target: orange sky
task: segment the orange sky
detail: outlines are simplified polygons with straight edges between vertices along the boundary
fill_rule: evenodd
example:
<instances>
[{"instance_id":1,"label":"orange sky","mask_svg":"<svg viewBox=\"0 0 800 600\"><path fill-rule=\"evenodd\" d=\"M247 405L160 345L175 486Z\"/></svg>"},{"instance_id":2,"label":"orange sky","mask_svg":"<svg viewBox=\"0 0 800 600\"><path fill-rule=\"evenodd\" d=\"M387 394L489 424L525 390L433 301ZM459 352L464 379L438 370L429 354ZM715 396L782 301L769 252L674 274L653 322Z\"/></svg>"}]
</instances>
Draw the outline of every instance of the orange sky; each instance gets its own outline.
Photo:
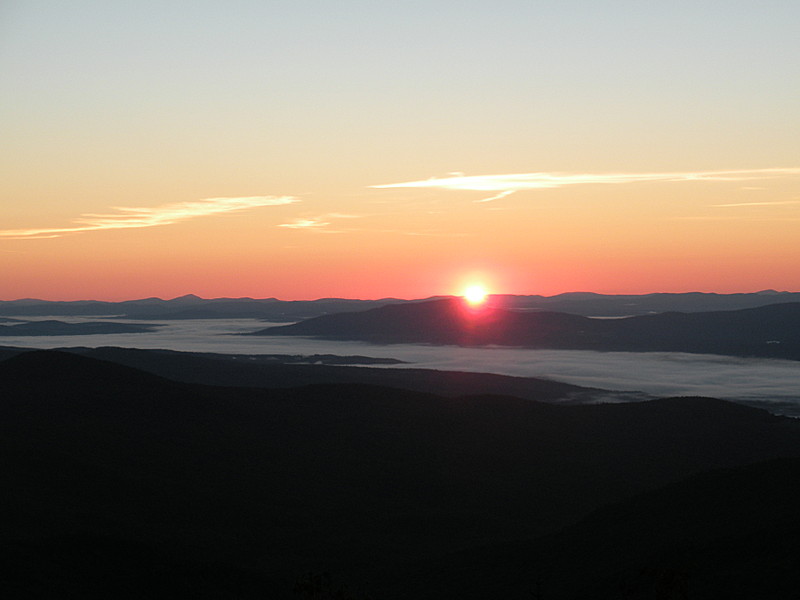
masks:
<instances>
[{"instance_id":1,"label":"orange sky","mask_svg":"<svg viewBox=\"0 0 800 600\"><path fill-rule=\"evenodd\" d=\"M493 293L548 294L572 291L604 292L800 290L800 112L796 111L800 85L800 41L792 24L800 20L800 4L778 1L768 10L743 2L736 11L679 1L645 11L615 2L397 3L234 3L214 7L176 0L155 14L145 4L92 6L12 2L0 10L0 127L0 299L123 299L193 293L206 297L422 297L459 292L470 283L484 283Z\"/></svg>"}]
</instances>

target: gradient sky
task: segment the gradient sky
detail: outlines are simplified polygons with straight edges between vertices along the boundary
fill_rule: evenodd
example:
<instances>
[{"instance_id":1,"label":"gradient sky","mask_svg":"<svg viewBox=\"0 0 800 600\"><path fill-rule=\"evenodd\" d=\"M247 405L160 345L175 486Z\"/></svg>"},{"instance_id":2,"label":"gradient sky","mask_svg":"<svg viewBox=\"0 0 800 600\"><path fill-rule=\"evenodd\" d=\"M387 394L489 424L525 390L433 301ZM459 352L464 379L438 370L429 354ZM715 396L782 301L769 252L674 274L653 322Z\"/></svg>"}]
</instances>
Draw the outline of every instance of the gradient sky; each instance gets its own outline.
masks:
<instances>
[{"instance_id":1,"label":"gradient sky","mask_svg":"<svg viewBox=\"0 0 800 600\"><path fill-rule=\"evenodd\" d=\"M470 282L481 282L497 293L712 291L800 290L800 3L795 0L661 2L585 0L226 1L4 0L0 10L0 298L109 299L178 295L276 297L420 297L457 292Z\"/></svg>"}]
</instances>

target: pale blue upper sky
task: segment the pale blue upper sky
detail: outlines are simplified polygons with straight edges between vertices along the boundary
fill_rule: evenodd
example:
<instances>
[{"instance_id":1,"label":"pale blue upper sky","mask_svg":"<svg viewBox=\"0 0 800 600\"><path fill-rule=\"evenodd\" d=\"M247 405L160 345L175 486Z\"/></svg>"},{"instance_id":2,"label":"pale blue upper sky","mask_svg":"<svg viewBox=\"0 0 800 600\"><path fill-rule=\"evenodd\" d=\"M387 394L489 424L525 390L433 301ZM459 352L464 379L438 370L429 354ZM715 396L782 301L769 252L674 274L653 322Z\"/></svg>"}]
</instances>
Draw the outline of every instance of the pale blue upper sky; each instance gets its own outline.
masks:
<instances>
[{"instance_id":1,"label":"pale blue upper sky","mask_svg":"<svg viewBox=\"0 0 800 600\"><path fill-rule=\"evenodd\" d=\"M411 179L448 164L451 168L511 172L522 169L675 168L746 168L785 166L795 149L800 116L800 4L796 1L439 1L158 1L10 1L0 11L0 81L3 92L3 120L15 143L57 148L67 141L114 151L113 138L140 149L148 136L177 151L184 144L201 151L248 149L267 139L309 172L328 174L331 151L350 159L362 158L369 169L380 153L388 160L407 161ZM615 144L614 158L601 150Z\"/></svg>"}]
</instances>

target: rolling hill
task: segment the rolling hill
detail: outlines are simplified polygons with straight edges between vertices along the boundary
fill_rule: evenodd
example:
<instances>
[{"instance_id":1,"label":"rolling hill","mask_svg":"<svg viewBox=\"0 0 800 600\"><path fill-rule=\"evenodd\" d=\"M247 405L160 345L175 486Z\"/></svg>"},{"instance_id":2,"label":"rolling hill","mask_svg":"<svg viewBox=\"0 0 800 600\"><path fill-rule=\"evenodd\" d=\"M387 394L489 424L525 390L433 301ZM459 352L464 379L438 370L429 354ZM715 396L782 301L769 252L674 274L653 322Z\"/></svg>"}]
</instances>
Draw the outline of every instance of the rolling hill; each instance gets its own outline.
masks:
<instances>
[{"instance_id":1,"label":"rolling hill","mask_svg":"<svg viewBox=\"0 0 800 600\"><path fill-rule=\"evenodd\" d=\"M691 313L672 312L615 319L599 319L564 313L512 310L487 307L474 309L458 299L386 306L362 312L325 315L290 325L266 328L249 335L293 335L383 343L422 343L473 346L494 345L535 348L617 351L666 351L800 359L800 303L787 303L740 310Z\"/></svg>"},{"instance_id":2,"label":"rolling hill","mask_svg":"<svg viewBox=\"0 0 800 600\"><path fill-rule=\"evenodd\" d=\"M444 560L448 571L471 565L465 554L556 533L594 511L712 469L733 468L779 457L800 457L800 422L714 399L682 398L614 405L562 406L503 396L466 396L452 398L373 385L325 384L278 390L209 386L177 382L117 364L63 352L31 351L1 361L0 440L4 455L2 510L7 515L1 549L15 567L14 588L21 592L43 584L39 573L53 573L53 585L115 594L131 580L126 564L141 565L135 590L180 589L187 574L207 573L216 596L291 598L291 584L301 572L329 570L354 586L367 582L375 598L426 597L410 591L423 563L433 568ZM100 584L91 556L107 556ZM487 566L481 585L490 586L496 572ZM437 591L428 597L463 597ZM61 567L69 556L72 569Z\"/></svg>"}]
</instances>

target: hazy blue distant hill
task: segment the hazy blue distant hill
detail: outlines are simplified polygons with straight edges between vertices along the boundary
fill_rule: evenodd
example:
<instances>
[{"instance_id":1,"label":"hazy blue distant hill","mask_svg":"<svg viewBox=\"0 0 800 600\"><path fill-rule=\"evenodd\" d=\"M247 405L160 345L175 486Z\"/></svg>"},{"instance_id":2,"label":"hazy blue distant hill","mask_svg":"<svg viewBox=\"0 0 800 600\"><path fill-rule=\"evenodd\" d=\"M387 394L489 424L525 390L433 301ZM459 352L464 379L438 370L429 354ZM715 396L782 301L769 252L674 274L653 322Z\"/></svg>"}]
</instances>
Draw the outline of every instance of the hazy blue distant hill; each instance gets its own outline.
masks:
<instances>
[{"instance_id":1,"label":"hazy blue distant hill","mask_svg":"<svg viewBox=\"0 0 800 600\"><path fill-rule=\"evenodd\" d=\"M667 351L800 359L800 303L777 304L743 310L696 313L669 313L614 319L594 319L565 313L488 308L472 309L456 299L387 306L363 312L322 316L286 326L272 327L257 331L251 335L294 335L384 343L424 343L474 346L497 345L537 348L615 351Z\"/></svg>"},{"instance_id":2,"label":"hazy blue distant hill","mask_svg":"<svg viewBox=\"0 0 800 600\"><path fill-rule=\"evenodd\" d=\"M253 318L279 322L292 321L330 313L352 310L363 310L401 301L394 299L370 300L355 300L330 298L307 301L281 301L274 298L263 299L235 298L202 299L193 294L169 300L154 298L117 302L86 301L58 302L30 300L0 301L0 315L23 316L111 316L137 319L166 320L170 319Z\"/></svg>"},{"instance_id":3,"label":"hazy blue distant hill","mask_svg":"<svg viewBox=\"0 0 800 600\"><path fill-rule=\"evenodd\" d=\"M800 292L780 292L773 290L764 290L759 292L726 294L695 292L679 293L657 293L638 295L608 295L585 292L565 293L549 297L537 296L520 296L504 295L492 297L492 301L497 307L508 308L546 310L589 316L621 317L674 311L687 312L702 312L736 310L790 302L800 302Z\"/></svg>"},{"instance_id":4,"label":"hazy blue distant hill","mask_svg":"<svg viewBox=\"0 0 800 600\"><path fill-rule=\"evenodd\" d=\"M712 469L737 467L772 458L800 456L800 421L713 399L691 398L614 405L560 406L501 396L445 397L378 386L343 384L272 390L183 384L117 364L60 352L33 350L0 362L0 439L5 463L0 475L0 508L6 516L0 549L13 569L16 598L49 584L49 598L85 587L114 598L130 584L138 591L180 588L206 571L213 597L292 598L291 583L303 571L330 571L355 587L365 582L375 598L466 598L460 585L444 586L453 573L467 573L476 590L503 589L495 568L506 544L556 532L599 508ZM749 563L733 562L751 598L774 598L752 583L761 564L774 554L756 539L747 547ZM518 580L536 576L534 556L521 557ZM594 528L580 538L571 537L576 548L594 548ZM713 488L718 499L741 489L722 482ZM670 551L655 535L648 552ZM733 521L723 535L748 534ZM421 571L434 583L418 593ZM483 552L485 560L476 563L467 556ZM662 516L655 512L651 525L658 530Z\"/></svg>"},{"instance_id":5,"label":"hazy blue distant hill","mask_svg":"<svg viewBox=\"0 0 800 600\"><path fill-rule=\"evenodd\" d=\"M0 325L0 336L49 336L72 335L121 334L150 332L159 327L159 325L147 324L136 324L112 322L96 322L68 323L56 320L45 320L20 323L9 325Z\"/></svg>"},{"instance_id":6,"label":"hazy blue distant hill","mask_svg":"<svg viewBox=\"0 0 800 600\"><path fill-rule=\"evenodd\" d=\"M390 304L413 303L421 301L390 298L371 300L328 298L313 300L284 301L276 299L230 298L205 299L190 294L169 300L150 298L120 302L85 301L57 302L32 299L0 301L0 315L17 316L118 316L135 319L254 318L277 322L288 322L341 312L362 311ZM490 303L497 308L556 311L586 316L618 316L641 315L671 311L693 312L743 309L787 302L800 302L800 293L766 290L754 293L722 294L693 292L689 293L662 293L638 295L607 295L585 292L566 293L548 297L533 295L495 295L490 298Z\"/></svg>"}]
</instances>

